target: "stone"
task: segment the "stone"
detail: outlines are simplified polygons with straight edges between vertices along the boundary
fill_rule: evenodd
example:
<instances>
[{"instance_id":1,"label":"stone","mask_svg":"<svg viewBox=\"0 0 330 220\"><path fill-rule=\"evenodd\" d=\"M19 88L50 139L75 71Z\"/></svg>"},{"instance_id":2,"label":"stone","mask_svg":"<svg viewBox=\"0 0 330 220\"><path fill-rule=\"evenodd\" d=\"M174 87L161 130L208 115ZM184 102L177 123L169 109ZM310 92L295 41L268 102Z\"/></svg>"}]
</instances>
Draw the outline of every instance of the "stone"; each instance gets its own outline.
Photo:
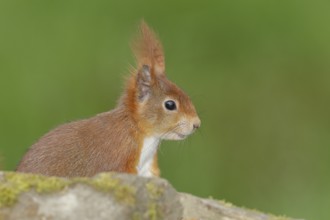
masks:
<instances>
[{"instance_id":1,"label":"stone","mask_svg":"<svg viewBox=\"0 0 330 220\"><path fill-rule=\"evenodd\" d=\"M159 178L149 178L121 173L102 173L92 178L74 178L70 179L55 177L49 177L32 174L9 172L0 172L0 220L88 220L92 219L101 220L199 220L288 220L291 218L279 217L254 211L236 207L230 204L216 200L199 198L188 194L177 192L166 180Z\"/></svg>"}]
</instances>

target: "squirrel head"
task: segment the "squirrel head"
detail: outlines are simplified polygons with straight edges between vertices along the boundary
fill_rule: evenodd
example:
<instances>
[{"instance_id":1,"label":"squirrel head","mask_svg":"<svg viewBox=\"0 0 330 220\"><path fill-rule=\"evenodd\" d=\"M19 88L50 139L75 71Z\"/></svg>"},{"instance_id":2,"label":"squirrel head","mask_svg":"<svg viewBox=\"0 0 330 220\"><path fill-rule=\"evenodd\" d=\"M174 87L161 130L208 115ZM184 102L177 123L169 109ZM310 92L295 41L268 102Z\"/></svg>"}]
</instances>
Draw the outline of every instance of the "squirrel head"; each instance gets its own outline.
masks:
<instances>
[{"instance_id":1,"label":"squirrel head","mask_svg":"<svg viewBox=\"0 0 330 220\"><path fill-rule=\"evenodd\" d=\"M165 64L164 53L160 42L153 31L147 25L143 20L140 26L140 35L133 45L133 51L135 55L137 63L137 68L131 71L127 86L125 95L122 99L122 103L129 110L138 126L148 136L153 136L161 139L178 140L183 139L194 132L199 127L201 122L196 112L195 108L190 99L183 90L167 79L165 72Z\"/></svg>"}]
</instances>

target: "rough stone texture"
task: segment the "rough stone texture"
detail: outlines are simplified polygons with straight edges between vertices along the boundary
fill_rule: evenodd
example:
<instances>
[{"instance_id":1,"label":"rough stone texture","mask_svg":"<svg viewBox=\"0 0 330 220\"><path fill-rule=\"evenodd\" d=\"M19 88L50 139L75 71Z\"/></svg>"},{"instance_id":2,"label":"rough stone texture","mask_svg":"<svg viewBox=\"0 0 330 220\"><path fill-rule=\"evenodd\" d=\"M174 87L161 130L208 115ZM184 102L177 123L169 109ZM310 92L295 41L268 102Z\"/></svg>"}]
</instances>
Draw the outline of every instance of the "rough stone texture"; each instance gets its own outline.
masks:
<instances>
[{"instance_id":1,"label":"rough stone texture","mask_svg":"<svg viewBox=\"0 0 330 220\"><path fill-rule=\"evenodd\" d=\"M108 173L100 174L93 178L82 178L68 179L52 177L47 177L29 174L6 172L0 172L0 220L81 220L94 219L101 220L105 219L110 220L145 220L143 219L157 220L161 219L170 220L283 220L288 218L274 216L236 207L223 202L209 199L203 199L190 195L178 192L165 180L157 178L146 178L133 175L114 173Z\"/></svg>"}]
</instances>

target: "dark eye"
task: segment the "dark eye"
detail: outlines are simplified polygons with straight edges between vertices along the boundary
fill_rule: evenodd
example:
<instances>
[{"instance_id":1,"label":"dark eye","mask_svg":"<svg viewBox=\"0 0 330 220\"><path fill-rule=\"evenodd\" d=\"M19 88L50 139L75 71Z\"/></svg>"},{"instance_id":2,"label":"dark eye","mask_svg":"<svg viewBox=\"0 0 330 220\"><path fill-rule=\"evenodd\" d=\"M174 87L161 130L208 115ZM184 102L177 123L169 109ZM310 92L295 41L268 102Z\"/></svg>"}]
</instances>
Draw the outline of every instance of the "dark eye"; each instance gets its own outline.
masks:
<instances>
[{"instance_id":1,"label":"dark eye","mask_svg":"<svg viewBox=\"0 0 330 220\"><path fill-rule=\"evenodd\" d=\"M165 108L168 110L172 111L177 109L176 103L174 101L170 100L167 101L163 104L165 104Z\"/></svg>"}]
</instances>

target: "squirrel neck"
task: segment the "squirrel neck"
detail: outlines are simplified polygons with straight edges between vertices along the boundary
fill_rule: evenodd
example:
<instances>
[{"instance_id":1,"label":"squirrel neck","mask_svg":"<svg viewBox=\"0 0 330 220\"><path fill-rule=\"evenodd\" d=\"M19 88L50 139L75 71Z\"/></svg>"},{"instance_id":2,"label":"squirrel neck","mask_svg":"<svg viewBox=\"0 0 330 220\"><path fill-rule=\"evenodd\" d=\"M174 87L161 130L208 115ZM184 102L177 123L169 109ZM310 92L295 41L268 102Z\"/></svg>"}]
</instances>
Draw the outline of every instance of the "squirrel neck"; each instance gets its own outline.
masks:
<instances>
[{"instance_id":1,"label":"squirrel neck","mask_svg":"<svg viewBox=\"0 0 330 220\"><path fill-rule=\"evenodd\" d=\"M125 94L121 98L116 109L120 114L129 120L131 124L130 129L134 139L138 142L138 152L135 164L136 173L141 176L150 177L154 176L155 159L157 152L161 139L158 137L150 133L150 128L148 129L143 121L139 115L137 111L137 103L132 102L131 97Z\"/></svg>"}]
</instances>

